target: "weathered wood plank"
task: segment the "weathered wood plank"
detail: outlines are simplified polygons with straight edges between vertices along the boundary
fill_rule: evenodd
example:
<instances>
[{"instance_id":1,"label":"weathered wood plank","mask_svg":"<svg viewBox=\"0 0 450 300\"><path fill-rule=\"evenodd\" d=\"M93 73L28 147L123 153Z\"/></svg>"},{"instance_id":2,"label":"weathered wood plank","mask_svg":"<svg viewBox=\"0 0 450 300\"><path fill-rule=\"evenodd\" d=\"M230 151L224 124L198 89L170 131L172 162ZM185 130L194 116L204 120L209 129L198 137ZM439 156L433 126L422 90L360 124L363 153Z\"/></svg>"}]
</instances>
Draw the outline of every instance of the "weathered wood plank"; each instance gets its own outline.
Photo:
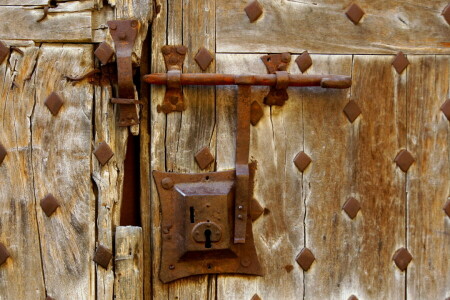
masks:
<instances>
[{"instance_id":1,"label":"weathered wood plank","mask_svg":"<svg viewBox=\"0 0 450 300\"><path fill-rule=\"evenodd\" d=\"M448 121L439 109L449 95L450 56L407 56L411 63L408 70L408 105L407 109L408 115L407 131L408 135L408 149L415 158L416 162L409 170L407 177L408 182L407 186L408 202L407 239L408 249L414 257L407 270L407 299L444 299L450 295L449 285L450 279L450 229L448 225L448 218L442 210L450 191L450 173L448 137L449 133Z\"/></svg>"},{"instance_id":2,"label":"weathered wood plank","mask_svg":"<svg viewBox=\"0 0 450 300\"><path fill-rule=\"evenodd\" d=\"M345 12L351 1L343 0L331 0L317 1L313 0L293 1L259 0L264 10L263 14L258 21L251 23L243 10L249 1L219 1L217 5L217 52L280 52L287 51L299 53L306 49L312 53L359 54L394 53L401 50L410 53L450 53L448 33L448 25L440 14L449 2L444 0L435 0L424 3L413 1L382 1L360 0L356 2L366 13L360 23L356 26L346 17Z\"/></svg>"},{"instance_id":3,"label":"weathered wood plank","mask_svg":"<svg viewBox=\"0 0 450 300\"><path fill-rule=\"evenodd\" d=\"M0 299L45 299L45 289L42 265L39 232L36 215L41 213L38 199L35 200L33 179L31 122L30 117L33 113L36 90L39 85L35 85L35 77L31 80L26 80L33 72L40 48L31 46L20 49L24 52L23 56L16 52L12 52L11 56L0 65L0 120L0 143L7 149L7 155L0 167L0 217L0 243L4 244L11 256L0 268ZM14 81L18 86L13 87Z\"/></svg>"},{"instance_id":4,"label":"weathered wood plank","mask_svg":"<svg viewBox=\"0 0 450 300\"><path fill-rule=\"evenodd\" d=\"M0 8L0 20L12 20L9 22L3 22L0 34L0 39L24 39L36 41L56 42L77 42L90 41L92 37L91 20L91 11L86 8L67 10L71 12L64 12L63 8L59 7L49 9L49 14L45 20L37 22L42 16L44 12L43 9L31 9L27 7L9 6L5 6ZM59 10L62 12L57 12Z\"/></svg>"},{"instance_id":5,"label":"weathered wood plank","mask_svg":"<svg viewBox=\"0 0 450 300\"><path fill-rule=\"evenodd\" d=\"M45 44L41 47L34 76L30 79L37 85L35 106L31 115L32 153L35 197L37 202L49 193L53 194L59 202L60 207L51 217L47 217L39 207L37 213L42 253L42 260L46 289L49 296L56 298L88 299L94 297L94 266L92 259L95 242L95 200L91 182L90 164L92 147L88 142L92 136L92 121L93 87L86 81L74 85L63 78L67 74L84 73L93 68L92 45L75 45ZM53 116L44 103L45 99L54 91L65 101L57 115Z\"/></svg>"},{"instance_id":6,"label":"weathered wood plank","mask_svg":"<svg viewBox=\"0 0 450 300\"><path fill-rule=\"evenodd\" d=\"M142 227L124 226L116 226L115 241L115 246L116 250L115 257L115 299L120 300L143 300L143 244Z\"/></svg>"}]
</instances>

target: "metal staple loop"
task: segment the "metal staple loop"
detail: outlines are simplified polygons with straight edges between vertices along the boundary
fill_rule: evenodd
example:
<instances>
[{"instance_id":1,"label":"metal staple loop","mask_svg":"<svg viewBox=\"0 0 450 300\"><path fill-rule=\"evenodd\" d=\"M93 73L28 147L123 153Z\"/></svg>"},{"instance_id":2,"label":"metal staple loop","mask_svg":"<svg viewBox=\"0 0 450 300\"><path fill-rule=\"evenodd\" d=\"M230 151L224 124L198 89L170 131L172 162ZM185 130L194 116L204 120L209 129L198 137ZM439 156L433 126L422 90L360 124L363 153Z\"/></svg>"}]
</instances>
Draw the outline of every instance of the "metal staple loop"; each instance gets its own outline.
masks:
<instances>
[{"instance_id":1,"label":"metal staple loop","mask_svg":"<svg viewBox=\"0 0 450 300\"><path fill-rule=\"evenodd\" d=\"M174 70L169 70L167 73L167 87L170 88L174 88L179 89L181 86L181 71L176 69L172 69Z\"/></svg>"},{"instance_id":2,"label":"metal staple loop","mask_svg":"<svg viewBox=\"0 0 450 300\"><path fill-rule=\"evenodd\" d=\"M276 89L287 89L287 88L289 85L289 75L287 71L277 71L275 72L276 76Z\"/></svg>"}]
</instances>

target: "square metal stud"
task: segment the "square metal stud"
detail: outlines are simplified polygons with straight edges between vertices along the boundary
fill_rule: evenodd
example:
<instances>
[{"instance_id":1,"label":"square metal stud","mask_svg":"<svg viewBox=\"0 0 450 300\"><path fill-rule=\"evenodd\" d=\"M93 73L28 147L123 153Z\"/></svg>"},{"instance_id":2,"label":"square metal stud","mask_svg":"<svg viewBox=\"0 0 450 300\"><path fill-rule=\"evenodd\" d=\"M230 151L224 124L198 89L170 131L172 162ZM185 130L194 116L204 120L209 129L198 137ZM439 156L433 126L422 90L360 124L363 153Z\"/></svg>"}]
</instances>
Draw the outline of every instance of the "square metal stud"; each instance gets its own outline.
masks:
<instances>
[{"instance_id":1,"label":"square metal stud","mask_svg":"<svg viewBox=\"0 0 450 300\"><path fill-rule=\"evenodd\" d=\"M0 41L0 64L9 56L10 52L10 48L2 41Z\"/></svg>"},{"instance_id":2,"label":"square metal stud","mask_svg":"<svg viewBox=\"0 0 450 300\"><path fill-rule=\"evenodd\" d=\"M394 161L396 162L396 163L403 172L407 172L410 167L414 162L415 160L411 154L411 153L406 150L407 149L402 149L397 155Z\"/></svg>"},{"instance_id":3,"label":"square metal stud","mask_svg":"<svg viewBox=\"0 0 450 300\"><path fill-rule=\"evenodd\" d=\"M450 24L450 4L448 5L447 5L444 9L442 13L442 15L448 24Z\"/></svg>"},{"instance_id":4,"label":"square metal stud","mask_svg":"<svg viewBox=\"0 0 450 300\"><path fill-rule=\"evenodd\" d=\"M304 152L302 151L298 153L294 159L294 163L299 170L303 173L310 164L312 161L312 159Z\"/></svg>"},{"instance_id":5,"label":"square metal stud","mask_svg":"<svg viewBox=\"0 0 450 300\"><path fill-rule=\"evenodd\" d=\"M358 213L361 208L360 202L356 199L352 197L350 197L345 203L342 208L347 214L351 219L354 219Z\"/></svg>"},{"instance_id":6,"label":"square metal stud","mask_svg":"<svg viewBox=\"0 0 450 300\"><path fill-rule=\"evenodd\" d=\"M40 202L40 205L45 214L49 217L53 214L60 205L59 204L56 198L51 194L47 194Z\"/></svg>"},{"instance_id":7,"label":"square metal stud","mask_svg":"<svg viewBox=\"0 0 450 300\"><path fill-rule=\"evenodd\" d=\"M114 153L110 147L106 142L101 142L97 147L95 151L94 150L94 154L102 166L104 166L114 155Z\"/></svg>"},{"instance_id":8,"label":"square metal stud","mask_svg":"<svg viewBox=\"0 0 450 300\"><path fill-rule=\"evenodd\" d=\"M412 256L408 250L406 248L402 247L403 248L399 248L395 253L393 257L393 259L398 268L402 271L406 270L406 269L408 265L411 261L413 257Z\"/></svg>"},{"instance_id":9,"label":"square metal stud","mask_svg":"<svg viewBox=\"0 0 450 300\"><path fill-rule=\"evenodd\" d=\"M5 158L7 154L7 151L5 147L0 143L0 165L1 165Z\"/></svg>"},{"instance_id":10,"label":"square metal stud","mask_svg":"<svg viewBox=\"0 0 450 300\"><path fill-rule=\"evenodd\" d=\"M443 208L444 212L446 213L449 218L450 216L450 198L446 203L444 207Z\"/></svg>"},{"instance_id":11,"label":"square metal stud","mask_svg":"<svg viewBox=\"0 0 450 300\"><path fill-rule=\"evenodd\" d=\"M211 54L206 48L202 47L201 47L197 53L195 57L195 60L201 69L204 71L206 70L213 60L213 56Z\"/></svg>"},{"instance_id":12,"label":"square metal stud","mask_svg":"<svg viewBox=\"0 0 450 300\"><path fill-rule=\"evenodd\" d=\"M100 61L102 65L103 65L107 64L109 60L110 60L114 53L114 49L107 43L106 42L102 42L95 51L94 54Z\"/></svg>"},{"instance_id":13,"label":"square metal stud","mask_svg":"<svg viewBox=\"0 0 450 300\"><path fill-rule=\"evenodd\" d=\"M196 153L195 158L196 161L199 166L202 170L206 169L213 161L214 163L214 158L209 149L209 147L204 147Z\"/></svg>"},{"instance_id":14,"label":"square metal stud","mask_svg":"<svg viewBox=\"0 0 450 300\"><path fill-rule=\"evenodd\" d=\"M399 52L394 59L392 63L392 64L399 75L400 74L401 74L406 68L409 64L409 61L403 52Z\"/></svg>"},{"instance_id":15,"label":"square metal stud","mask_svg":"<svg viewBox=\"0 0 450 300\"><path fill-rule=\"evenodd\" d=\"M304 271L308 271L315 260L315 258L311 250L305 247L306 248L303 248L299 254L296 259L297 262Z\"/></svg>"},{"instance_id":16,"label":"square metal stud","mask_svg":"<svg viewBox=\"0 0 450 300\"><path fill-rule=\"evenodd\" d=\"M257 124L263 116L264 115L263 110L261 106L258 101L254 100L251 105L251 110L250 121L253 126L256 126Z\"/></svg>"},{"instance_id":17,"label":"square metal stud","mask_svg":"<svg viewBox=\"0 0 450 300\"><path fill-rule=\"evenodd\" d=\"M440 109L441 109L441 110L449 121L450 121L450 99L449 99L445 101L443 105L442 105Z\"/></svg>"},{"instance_id":18,"label":"square metal stud","mask_svg":"<svg viewBox=\"0 0 450 300\"><path fill-rule=\"evenodd\" d=\"M106 269L107 269L109 264L111 260L113 255L111 251L105 247L101 245L99 245L95 253L93 260L95 262L99 265Z\"/></svg>"},{"instance_id":19,"label":"square metal stud","mask_svg":"<svg viewBox=\"0 0 450 300\"><path fill-rule=\"evenodd\" d=\"M361 110L357 104L354 100L350 100L344 108L343 112L344 112L350 122L353 123L362 112L361 111Z\"/></svg>"},{"instance_id":20,"label":"square metal stud","mask_svg":"<svg viewBox=\"0 0 450 300\"><path fill-rule=\"evenodd\" d=\"M363 17L365 13L357 4L353 3L347 10L345 14L356 26L360 21L362 17Z\"/></svg>"},{"instance_id":21,"label":"square metal stud","mask_svg":"<svg viewBox=\"0 0 450 300\"><path fill-rule=\"evenodd\" d=\"M60 96L57 93L53 92L46 98L46 99L44 103L50 111L54 117L55 116L56 116L63 105L64 103Z\"/></svg>"},{"instance_id":22,"label":"square metal stud","mask_svg":"<svg viewBox=\"0 0 450 300\"><path fill-rule=\"evenodd\" d=\"M245 7L245 9L244 9L251 23L255 22L262 14L263 13L263 9L260 3L256 0L254 0Z\"/></svg>"},{"instance_id":23,"label":"square metal stud","mask_svg":"<svg viewBox=\"0 0 450 300\"><path fill-rule=\"evenodd\" d=\"M10 255L8 251L5 246L1 243L0 244L0 266L5 263L8 258L10 257Z\"/></svg>"},{"instance_id":24,"label":"square metal stud","mask_svg":"<svg viewBox=\"0 0 450 300\"><path fill-rule=\"evenodd\" d=\"M312 60L308 52L309 51L305 51L300 55L299 55L295 61L297 64L299 68L302 73L306 72L312 65Z\"/></svg>"}]
</instances>

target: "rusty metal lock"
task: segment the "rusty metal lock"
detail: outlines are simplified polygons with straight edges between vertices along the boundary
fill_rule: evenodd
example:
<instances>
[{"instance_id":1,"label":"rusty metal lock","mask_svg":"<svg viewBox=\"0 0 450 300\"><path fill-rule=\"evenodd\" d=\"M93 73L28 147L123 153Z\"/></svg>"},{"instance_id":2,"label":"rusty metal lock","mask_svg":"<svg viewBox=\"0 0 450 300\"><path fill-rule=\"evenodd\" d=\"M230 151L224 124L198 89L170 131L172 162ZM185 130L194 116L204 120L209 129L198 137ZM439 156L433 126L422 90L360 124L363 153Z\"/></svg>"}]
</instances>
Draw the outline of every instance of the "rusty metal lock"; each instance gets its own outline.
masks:
<instances>
[{"instance_id":1,"label":"rusty metal lock","mask_svg":"<svg viewBox=\"0 0 450 300\"><path fill-rule=\"evenodd\" d=\"M196 242L200 243L204 243L204 247L207 248L212 248L212 243L220 241L222 234L222 232L220 228L216 223L212 222L203 222L199 223L193 228L192 233L193 238Z\"/></svg>"}]
</instances>

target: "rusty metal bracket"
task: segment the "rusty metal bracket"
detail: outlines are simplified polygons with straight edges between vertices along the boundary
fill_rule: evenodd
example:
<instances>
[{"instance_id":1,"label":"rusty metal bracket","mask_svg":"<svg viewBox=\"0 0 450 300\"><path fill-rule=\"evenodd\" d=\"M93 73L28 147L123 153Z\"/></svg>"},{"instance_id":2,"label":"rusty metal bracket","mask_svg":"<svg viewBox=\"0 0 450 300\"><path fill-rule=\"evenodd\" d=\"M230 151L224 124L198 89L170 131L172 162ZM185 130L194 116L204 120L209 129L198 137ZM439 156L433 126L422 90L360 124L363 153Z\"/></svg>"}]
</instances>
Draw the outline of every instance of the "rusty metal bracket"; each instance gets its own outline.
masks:
<instances>
[{"instance_id":1,"label":"rusty metal bracket","mask_svg":"<svg viewBox=\"0 0 450 300\"><path fill-rule=\"evenodd\" d=\"M119 99L112 99L112 103L119 103L119 126L128 126L135 125L139 123L138 113L135 96L135 90L133 80L132 59L131 57L133 48L139 28L139 22L136 20L116 20L108 22L110 33L114 41L117 59L118 91ZM122 99L127 99L130 101L125 101Z\"/></svg>"},{"instance_id":2,"label":"rusty metal bracket","mask_svg":"<svg viewBox=\"0 0 450 300\"><path fill-rule=\"evenodd\" d=\"M184 98L180 81L183 62L184 62L187 51L187 47L180 45L167 45L162 47L162 51L164 58L166 68L167 72L167 84L166 91L163 104L156 107L158 112L168 113L176 111L184 111L186 107L185 108Z\"/></svg>"},{"instance_id":3,"label":"rusty metal bracket","mask_svg":"<svg viewBox=\"0 0 450 300\"><path fill-rule=\"evenodd\" d=\"M288 98L287 90L289 78L287 71L287 69L291 60L291 56L290 53L282 53L278 54L271 54L260 57L267 69L269 74L277 74L277 84L271 87L268 94L264 99L264 103L267 105L273 105L282 106Z\"/></svg>"}]
</instances>

